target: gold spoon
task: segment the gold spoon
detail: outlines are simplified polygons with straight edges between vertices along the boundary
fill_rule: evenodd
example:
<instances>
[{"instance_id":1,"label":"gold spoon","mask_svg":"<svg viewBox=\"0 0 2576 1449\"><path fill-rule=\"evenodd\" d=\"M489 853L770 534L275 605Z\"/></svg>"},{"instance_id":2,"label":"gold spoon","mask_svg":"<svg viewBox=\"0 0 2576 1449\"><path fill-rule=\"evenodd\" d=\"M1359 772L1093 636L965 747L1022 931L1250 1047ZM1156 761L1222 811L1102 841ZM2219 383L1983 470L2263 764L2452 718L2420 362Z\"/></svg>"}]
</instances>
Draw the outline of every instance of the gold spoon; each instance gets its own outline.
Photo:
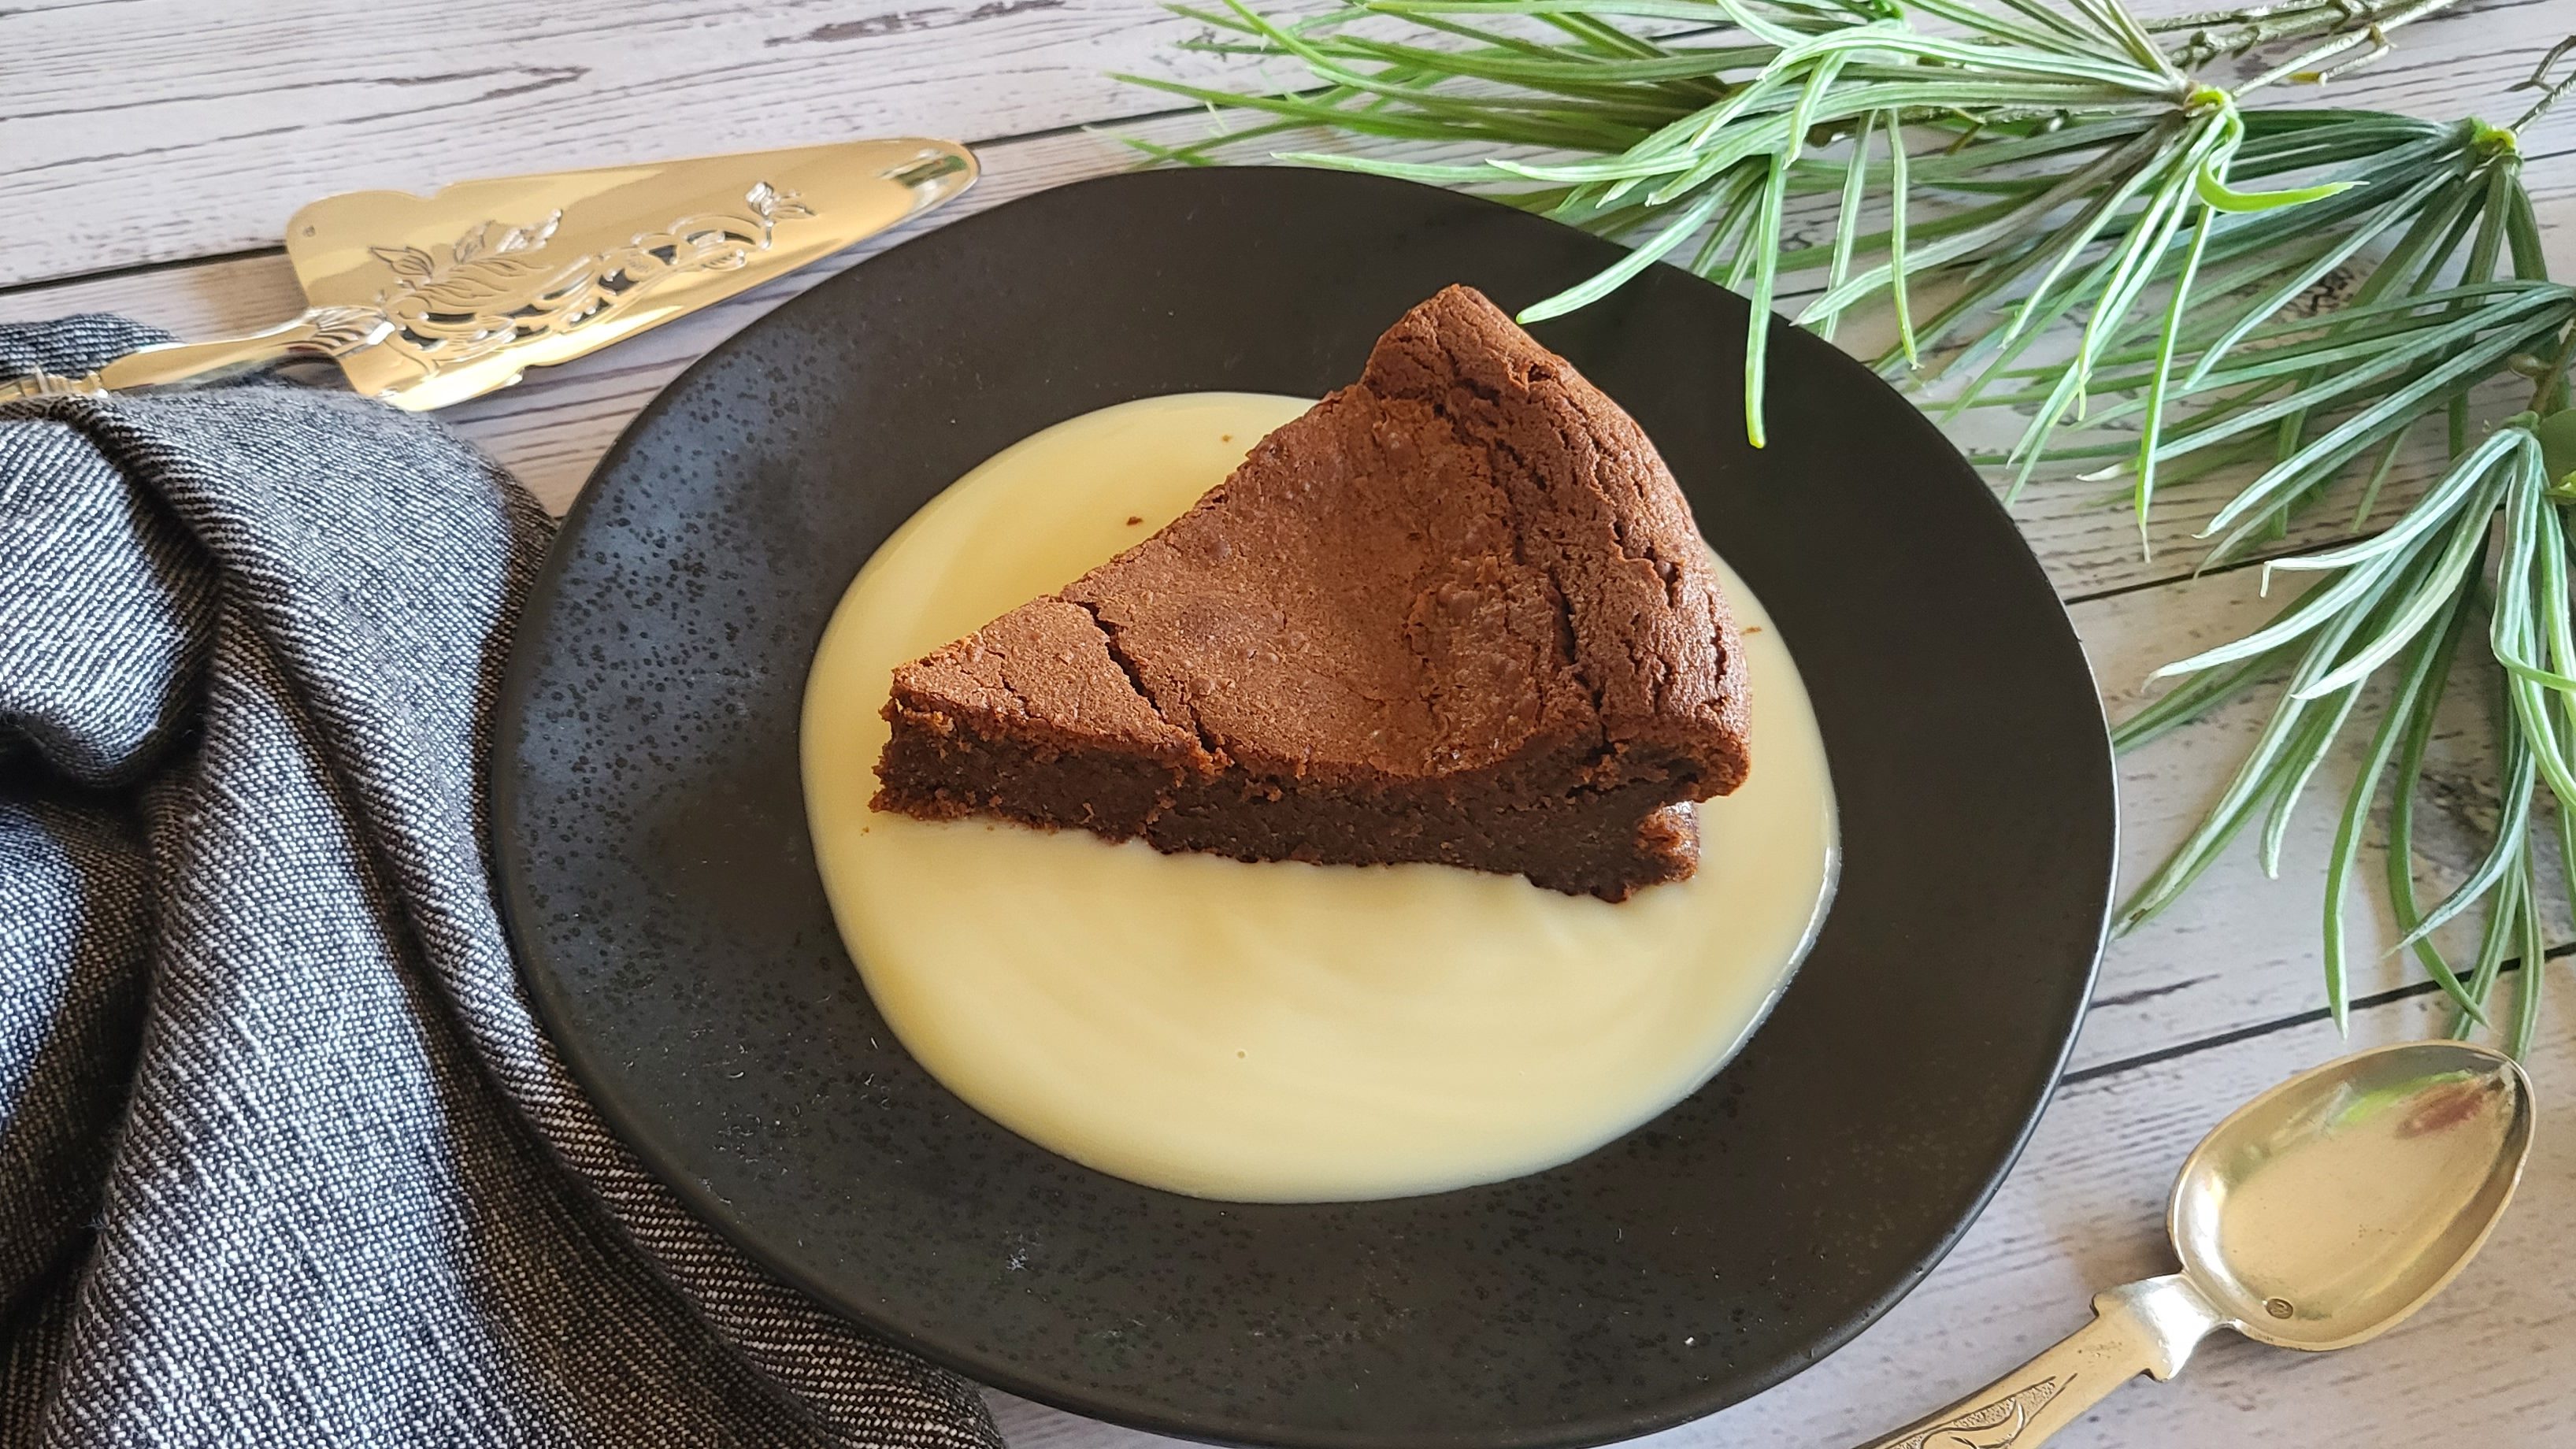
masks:
<instances>
[{"instance_id":1,"label":"gold spoon","mask_svg":"<svg viewBox=\"0 0 2576 1449\"><path fill-rule=\"evenodd\" d=\"M1988 1388L1870 1445L1866 1449L2031 1449L2140 1372L2169 1380L2208 1333L2223 1326L2271 1346L2318 1352L2349 1347L2388 1331L2446 1286L2482 1245L2512 1197L2530 1150L2533 1123L2530 1080L2510 1058L2468 1043L2429 1040L2363 1051L2327 1063L2265 1092L2214 1127L2184 1163L2171 1197L2167 1225L2183 1271L2100 1293L2093 1322Z\"/></svg>"}]
</instances>

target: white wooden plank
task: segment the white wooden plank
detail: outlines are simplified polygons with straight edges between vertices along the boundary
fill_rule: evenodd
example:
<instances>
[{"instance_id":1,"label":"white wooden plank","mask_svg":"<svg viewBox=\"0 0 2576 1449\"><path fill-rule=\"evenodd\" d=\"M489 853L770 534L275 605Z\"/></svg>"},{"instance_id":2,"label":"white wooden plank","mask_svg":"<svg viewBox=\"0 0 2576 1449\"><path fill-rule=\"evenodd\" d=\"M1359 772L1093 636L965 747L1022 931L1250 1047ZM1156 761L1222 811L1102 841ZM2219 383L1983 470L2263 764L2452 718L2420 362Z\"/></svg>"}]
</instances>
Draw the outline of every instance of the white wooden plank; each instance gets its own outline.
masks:
<instances>
[{"instance_id":1,"label":"white wooden plank","mask_svg":"<svg viewBox=\"0 0 2576 1449\"><path fill-rule=\"evenodd\" d=\"M119 0L109 15L97 4L19 5L0 11L0 55L9 58L0 107L0 205L18 223L0 263L0 284L268 246L292 208L319 195L363 187L425 188L469 177L914 131L984 139L1166 108L1170 99L1113 81L1111 70L1203 79L1223 66L1170 45L1192 28L1147 0L568 0L540 7L513 0L280 0L216 8L175 0ZM2332 101L2448 115L2467 107L2510 116L2518 100L2503 93L2559 31L2540 0L2484 0L2402 31L2400 55L2335 86ZM2141 10L2173 14L2191 0L2155 0Z\"/></svg>"},{"instance_id":2,"label":"white wooden plank","mask_svg":"<svg viewBox=\"0 0 2576 1449\"><path fill-rule=\"evenodd\" d=\"M95 279L0 290L0 321L38 321L79 312L119 313L158 326L186 339L202 339L254 330L294 316L306 303L282 250L246 257L150 268Z\"/></svg>"},{"instance_id":3,"label":"white wooden plank","mask_svg":"<svg viewBox=\"0 0 2576 1449\"><path fill-rule=\"evenodd\" d=\"M275 0L219 7L178 0L120 0L111 11L91 3L0 8L0 213L14 218L10 246L0 250L0 284L274 245L291 210L316 196L362 188L430 189L459 179L903 133L985 139L1173 107L1174 99L1114 80L1111 71L1204 76L1216 62L1172 47L1195 28L1148 0L565 0L535 6L519 0Z\"/></svg>"},{"instance_id":4,"label":"white wooden plank","mask_svg":"<svg viewBox=\"0 0 2576 1449\"><path fill-rule=\"evenodd\" d=\"M1769 1393L1695 1424L1633 1442L1642 1449L1859 1444L1991 1379L2081 1325L2095 1290L2174 1269L2161 1221L2171 1176L2192 1144L2233 1105L2343 1048L2329 1028L2316 1024L2212 1048L2063 1088L2014 1173L1957 1250L1911 1297L1839 1353ZM2576 1231L2576 1138L2554 1130L2547 1110L2520 1197L2482 1254L2439 1300L2385 1338L2335 1355L2309 1356L2216 1340L2171 1384L2134 1383L2052 1442L2067 1449L2263 1444L2283 1449L2345 1449L2359 1445L2452 1444L2488 1449L2541 1449L2576 1441L2576 1398L2563 1387L2576 1373L2576 1276L2564 1271L2564 1245ZM1138 1449L1164 1441L993 1394L1004 1432L1019 1449ZM2562 973L2532 1067L2546 1094L2576 1071L2576 1008ZM2429 1003L2409 1000L2359 1014L2355 1045L2422 1036L2439 1028Z\"/></svg>"}]
</instances>

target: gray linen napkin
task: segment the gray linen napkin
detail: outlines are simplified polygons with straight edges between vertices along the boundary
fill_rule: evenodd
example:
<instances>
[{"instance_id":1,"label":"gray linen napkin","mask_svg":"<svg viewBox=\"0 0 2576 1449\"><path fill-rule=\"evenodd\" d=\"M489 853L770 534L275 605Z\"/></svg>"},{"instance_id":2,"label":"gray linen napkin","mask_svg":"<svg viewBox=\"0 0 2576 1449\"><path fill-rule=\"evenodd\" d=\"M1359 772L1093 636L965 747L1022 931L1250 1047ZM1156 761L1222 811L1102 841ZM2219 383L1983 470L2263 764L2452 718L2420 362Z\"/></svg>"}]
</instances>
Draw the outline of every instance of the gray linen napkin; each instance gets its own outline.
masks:
<instances>
[{"instance_id":1,"label":"gray linen napkin","mask_svg":"<svg viewBox=\"0 0 2576 1449\"><path fill-rule=\"evenodd\" d=\"M161 396L51 399L0 406L0 1449L184 1444L851 1445L988 1449L1000 1442L971 1388L832 1319L727 1247L638 1166L573 1085L521 997L481 855L483 750L512 617L546 545L549 523L513 479L436 425L344 394L269 382ZM158 335L111 317L0 329L0 374L85 371Z\"/></svg>"}]
</instances>

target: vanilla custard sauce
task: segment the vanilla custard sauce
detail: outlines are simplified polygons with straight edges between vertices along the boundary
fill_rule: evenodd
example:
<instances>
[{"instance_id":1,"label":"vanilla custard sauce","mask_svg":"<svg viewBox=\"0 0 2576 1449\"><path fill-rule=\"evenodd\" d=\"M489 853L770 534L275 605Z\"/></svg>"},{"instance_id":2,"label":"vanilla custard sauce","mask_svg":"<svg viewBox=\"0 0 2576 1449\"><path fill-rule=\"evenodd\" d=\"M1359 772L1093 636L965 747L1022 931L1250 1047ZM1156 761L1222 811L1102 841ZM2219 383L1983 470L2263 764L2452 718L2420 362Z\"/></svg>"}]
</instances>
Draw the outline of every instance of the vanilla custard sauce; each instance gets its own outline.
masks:
<instances>
[{"instance_id":1,"label":"vanilla custard sauce","mask_svg":"<svg viewBox=\"0 0 2576 1449\"><path fill-rule=\"evenodd\" d=\"M1702 1084L1744 1042L1821 924L1835 871L1835 810L1821 739L1790 652L1739 578L1718 570L1750 655L1752 776L1734 795L1701 804L1702 858L1696 875L1614 904L1428 863L1363 867L1241 862L987 820L928 822L868 810L892 669L1074 579L1179 515L1307 400L1212 392L1142 400L1071 419L1002 452L944 491L892 537L854 580L821 641L803 706L803 771L816 854L839 927L878 1007L911 1054L964 1101L1034 1142L1101 1171L1181 1193L1242 1201L1352 1200L1424 1193L1521 1175L1574 1158L1645 1122Z\"/></svg>"}]
</instances>

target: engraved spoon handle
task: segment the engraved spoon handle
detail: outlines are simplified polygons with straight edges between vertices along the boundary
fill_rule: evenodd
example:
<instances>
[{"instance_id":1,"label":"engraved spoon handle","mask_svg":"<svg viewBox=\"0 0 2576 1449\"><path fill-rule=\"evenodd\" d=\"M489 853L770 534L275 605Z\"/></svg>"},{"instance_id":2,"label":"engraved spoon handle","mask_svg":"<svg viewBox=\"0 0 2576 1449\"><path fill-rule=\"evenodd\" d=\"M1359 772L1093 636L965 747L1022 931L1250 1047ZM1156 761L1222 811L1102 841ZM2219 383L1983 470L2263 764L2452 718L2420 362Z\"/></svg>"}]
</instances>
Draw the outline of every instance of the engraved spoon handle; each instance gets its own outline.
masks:
<instances>
[{"instance_id":1,"label":"engraved spoon handle","mask_svg":"<svg viewBox=\"0 0 2576 1449\"><path fill-rule=\"evenodd\" d=\"M2095 1318L2083 1328L1993 1384L1886 1437L1871 1441L1864 1449L2032 1449L2124 1383L2143 1372L2163 1381L2179 1371L2197 1343L2224 1320L2189 1283L2177 1274L2111 1289L2093 1299Z\"/></svg>"},{"instance_id":2,"label":"engraved spoon handle","mask_svg":"<svg viewBox=\"0 0 2576 1449\"><path fill-rule=\"evenodd\" d=\"M42 374L0 382L0 402L24 398L69 394L89 394L210 381L294 357L336 357L379 338L390 326L371 308L313 309L277 326L233 338L145 347L111 362L97 372L77 378Z\"/></svg>"}]
</instances>

